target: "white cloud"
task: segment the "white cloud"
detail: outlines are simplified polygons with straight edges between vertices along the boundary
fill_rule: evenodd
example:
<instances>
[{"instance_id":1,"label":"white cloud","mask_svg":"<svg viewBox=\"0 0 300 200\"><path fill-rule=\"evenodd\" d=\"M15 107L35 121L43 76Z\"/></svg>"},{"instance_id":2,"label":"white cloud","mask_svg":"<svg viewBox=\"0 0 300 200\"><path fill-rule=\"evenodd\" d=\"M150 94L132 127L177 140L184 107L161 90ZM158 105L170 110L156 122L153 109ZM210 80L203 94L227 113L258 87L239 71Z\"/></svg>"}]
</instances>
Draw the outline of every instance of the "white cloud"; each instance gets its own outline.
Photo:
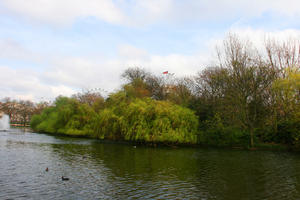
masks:
<instances>
[{"instance_id":1,"label":"white cloud","mask_svg":"<svg viewBox=\"0 0 300 200\"><path fill-rule=\"evenodd\" d=\"M243 38L248 38L257 43L261 43L260 40L265 40L263 39L272 38L281 41L291 38L299 38L300 40L300 30L294 29L289 29L273 31L268 31L261 29L254 29L250 27L244 27L246 28L240 27L236 27L238 28L233 28L228 31L231 32L235 33L239 36Z\"/></svg>"},{"instance_id":2,"label":"white cloud","mask_svg":"<svg viewBox=\"0 0 300 200\"><path fill-rule=\"evenodd\" d=\"M75 90L70 88L71 87L68 87L64 85L59 85L57 86L49 86L51 92L53 96L52 95L52 99L54 97L56 97L60 95L66 96L70 96L75 93Z\"/></svg>"},{"instance_id":3,"label":"white cloud","mask_svg":"<svg viewBox=\"0 0 300 200\"><path fill-rule=\"evenodd\" d=\"M76 57L66 57L68 58L58 59L52 63L52 67L48 69L43 75L43 79L49 83L60 84L73 88L77 88L77 90L85 89L100 88L108 90L112 90L118 86L118 82L116 81L115 77L119 78L119 73L118 75L114 74L115 67L107 62L99 61L86 58Z\"/></svg>"},{"instance_id":4,"label":"white cloud","mask_svg":"<svg viewBox=\"0 0 300 200\"><path fill-rule=\"evenodd\" d=\"M42 59L43 58L39 55L35 54L28 49L26 48L17 41L10 38L5 38L7 39L0 39L0 58L9 59L14 59L29 60L33 60L37 61Z\"/></svg>"},{"instance_id":5,"label":"white cloud","mask_svg":"<svg viewBox=\"0 0 300 200\"><path fill-rule=\"evenodd\" d=\"M177 76L181 76L190 75L197 72L204 64L208 62L208 52L198 53L192 55L176 54L161 55L148 53L146 50L142 49L129 45L121 45L119 50L120 57L114 60L109 62L112 63L116 66L122 67L122 71L129 67L140 67L145 68L157 74L161 74L162 72L167 70L171 72L176 74Z\"/></svg>"},{"instance_id":6,"label":"white cloud","mask_svg":"<svg viewBox=\"0 0 300 200\"><path fill-rule=\"evenodd\" d=\"M148 57L148 53L144 50L133 46L131 45L125 44L127 45L120 45L118 48L118 54L121 58L126 59L146 58L145 59Z\"/></svg>"},{"instance_id":7,"label":"white cloud","mask_svg":"<svg viewBox=\"0 0 300 200\"><path fill-rule=\"evenodd\" d=\"M131 8L129 8L129 12L133 13L132 14L132 19L131 17L132 24L143 25L155 22L156 21L168 19L172 14L172 12L174 9L174 4L173 0L150 0L152 1L146 0L134 0Z\"/></svg>"},{"instance_id":8,"label":"white cloud","mask_svg":"<svg viewBox=\"0 0 300 200\"><path fill-rule=\"evenodd\" d=\"M296 0L263 0L265 1L257 0L245 0L241 1L235 0L200 0L202 1L192 0L178 1L174 0L173 3L177 4L176 9L174 15L180 13L178 16L182 18L196 19L200 19L205 20L210 19L225 20L229 18L235 17L239 18L244 17L260 17L263 13L275 14L279 14L287 16L299 16L300 7L300 2Z\"/></svg>"},{"instance_id":9,"label":"white cloud","mask_svg":"<svg viewBox=\"0 0 300 200\"><path fill-rule=\"evenodd\" d=\"M241 39L245 41L247 40L251 42L253 46L257 48L262 53L265 49L265 45L268 40L274 40L278 42L285 42L288 40L300 40L300 30L294 29L289 29L273 31L268 31L261 29L254 29L250 27L233 27L226 32L225 35L231 34L235 34L236 35ZM222 46L224 38L224 34L220 37L214 37L207 41L207 45L206 46L214 47L218 46Z\"/></svg>"},{"instance_id":10,"label":"white cloud","mask_svg":"<svg viewBox=\"0 0 300 200\"><path fill-rule=\"evenodd\" d=\"M129 1L123 0L25 0L2 0L2 5L8 10L13 13L39 22L64 25L73 23L78 18L94 17L98 19L112 24L131 25L145 25L158 22L169 22L173 23L192 22L212 20L217 20L221 21L235 18L259 17L266 13L278 16L284 16L292 18L300 16L300 2L297 0L245 0L241 1L235 0L181 0L133 0Z\"/></svg>"},{"instance_id":11,"label":"white cloud","mask_svg":"<svg viewBox=\"0 0 300 200\"><path fill-rule=\"evenodd\" d=\"M92 16L104 21L111 23L117 24L122 23L126 21L126 17L122 13L120 9L110 0L25 0L3 0L2 2L7 9L16 14L27 17L34 20L49 23L58 24L62 25L71 23L78 18L82 18Z\"/></svg>"},{"instance_id":12,"label":"white cloud","mask_svg":"<svg viewBox=\"0 0 300 200\"><path fill-rule=\"evenodd\" d=\"M0 77L1 82L0 91L0 99L5 97L9 97L19 99L25 99L37 101L46 100L50 100L59 95L72 95L75 91L62 85L55 86L47 84L42 80L40 74L32 70L28 69L25 70L15 69L5 66L0 66L0 72L1 70Z\"/></svg>"}]
</instances>

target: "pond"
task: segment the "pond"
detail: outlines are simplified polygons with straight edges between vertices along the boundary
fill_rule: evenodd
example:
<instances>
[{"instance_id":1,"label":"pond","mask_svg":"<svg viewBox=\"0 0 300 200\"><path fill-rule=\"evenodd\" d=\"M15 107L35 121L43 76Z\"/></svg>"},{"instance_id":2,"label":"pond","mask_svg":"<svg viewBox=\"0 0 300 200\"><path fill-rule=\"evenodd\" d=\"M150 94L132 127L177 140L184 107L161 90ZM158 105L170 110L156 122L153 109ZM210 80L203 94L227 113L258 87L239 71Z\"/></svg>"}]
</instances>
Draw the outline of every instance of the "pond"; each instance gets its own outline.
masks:
<instances>
[{"instance_id":1,"label":"pond","mask_svg":"<svg viewBox=\"0 0 300 200\"><path fill-rule=\"evenodd\" d=\"M155 148L126 144L102 142L97 140L53 136L28 132L21 129L12 129L5 132L0 132L0 199L260 199L300 199L300 155L295 153L283 152L233 150L198 148L177 148L161 147ZM68 177L69 181L63 181L61 176Z\"/></svg>"}]
</instances>

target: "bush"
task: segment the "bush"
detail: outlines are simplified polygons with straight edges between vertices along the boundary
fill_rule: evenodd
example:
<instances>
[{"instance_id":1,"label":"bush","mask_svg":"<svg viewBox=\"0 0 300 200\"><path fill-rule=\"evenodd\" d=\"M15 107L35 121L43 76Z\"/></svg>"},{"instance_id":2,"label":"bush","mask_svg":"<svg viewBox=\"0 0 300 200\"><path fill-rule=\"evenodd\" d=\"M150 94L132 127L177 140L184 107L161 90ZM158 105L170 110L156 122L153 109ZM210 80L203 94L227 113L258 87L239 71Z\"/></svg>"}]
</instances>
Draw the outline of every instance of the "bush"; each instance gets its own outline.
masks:
<instances>
[{"instance_id":1,"label":"bush","mask_svg":"<svg viewBox=\"0 0 300 200\"><path fill-rule=\"evenodd\" d=\"M121 137L120 128L120 118L116 115L115 115L111 109L104 109L104 110L99 113L101 114L98 114L93 122L93 128L94 132L93 134L96 138L103 139L112 139L117 140L123 138Z\"/></svg>"},{"instance_id":2,"label":"bush","mask_svg":"<svg viewBox=\"0 0 300 200\"><path fill-rule=\"evenodd\" d=\"M36 115L32 118L31 123L31 127L36 131L40 132L53 133L57 133L71 135L80 136L89 135L93 133L93 131L90 123L95 116L95 113L92 108L85 104L81 104L76 100L72 98L62 97L58 97L55 102L55 106L45 109L40 115Z\"/></svg>"},{"instance_id":3,"label":"bush","mask_svg":"<svg viewBox=\"0 0 300 200\"><path fill-rule=\"evenodd\" d=\"M165 101L156 101L148 98L143 100L137 99L128 105L123 112L124 114L121 119L121 127L125 140L143 141L152 142L160 142L183 143L196 143L197 139L196 132L197 134L198 122L197 118L191 110L179 106Z\"/></svg>"},{"instance_id":4,"label":"bush","mask_svg":"<svg viewBox=\"0 0 300 200\"><path fill-rule=\"evenodd\" d=\"M204 122L203 130L200 133L198 139L198 143L205 145L218 146L233 146L237 145L248 146L249 144L249 134L237 128L229 126L225 126L223 123L221 118L219 114L217 112L213 118Z\"/></svg>"}]
</instances>

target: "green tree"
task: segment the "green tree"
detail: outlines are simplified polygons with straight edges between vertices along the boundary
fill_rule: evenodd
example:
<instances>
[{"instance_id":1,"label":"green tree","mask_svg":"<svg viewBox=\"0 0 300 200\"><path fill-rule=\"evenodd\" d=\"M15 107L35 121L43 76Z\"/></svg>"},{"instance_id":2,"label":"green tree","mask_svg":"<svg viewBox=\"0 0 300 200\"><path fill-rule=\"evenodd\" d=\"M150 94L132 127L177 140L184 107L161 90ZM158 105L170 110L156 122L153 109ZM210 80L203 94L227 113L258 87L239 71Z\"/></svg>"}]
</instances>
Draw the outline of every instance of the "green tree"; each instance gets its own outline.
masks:
<instances>
[{"instance_id":1,"label":"green tree","mask_svg":"<svg viewBox=\"0 0 300 200\"><path fill-rule=\"evenodd\" d=\"M299 146L300 144L300 101L300 72L299 68L295 67L286 68L286 73L285 71L286 76L284 78L280 78L275 81L273 85L273 90L275 94L276 100L275 108L276 110L278 122L278 129L279 129L277 134L281 142L293 144Z\"/></svg>"}]
</instances>

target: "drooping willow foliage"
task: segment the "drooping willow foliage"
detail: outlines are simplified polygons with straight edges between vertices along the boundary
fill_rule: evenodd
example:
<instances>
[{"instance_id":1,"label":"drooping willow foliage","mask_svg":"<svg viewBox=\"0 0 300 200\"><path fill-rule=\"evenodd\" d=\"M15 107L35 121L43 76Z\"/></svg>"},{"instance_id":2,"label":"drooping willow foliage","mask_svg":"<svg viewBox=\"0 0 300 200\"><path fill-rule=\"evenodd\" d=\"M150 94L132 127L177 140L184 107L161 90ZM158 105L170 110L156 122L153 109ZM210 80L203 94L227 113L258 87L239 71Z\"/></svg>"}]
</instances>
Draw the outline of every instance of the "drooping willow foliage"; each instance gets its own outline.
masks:
<instances>
[{"instance_id":1,"label":"drooping willow foliage","mask_svg":"<svg viewBox=\"0 0 300 200\"><path fill-rule=\"evenodd\" d=\"M189 143L197 143L197 138L198 120L195 114L191 110L169 102L159 101L148 98L140 99L133 99L125 104L121 102L114 102L118 104L108 106L102 110L96 112L86 104L81 104L75 99L64 97L58 97L55 103L55 106L45 109L41 115L36 115L32 118L31 125L34 130L41 132L67 134L65 135L88 136L102 139L123 140L145 142Z\"/></svg>"}]
</instances>

